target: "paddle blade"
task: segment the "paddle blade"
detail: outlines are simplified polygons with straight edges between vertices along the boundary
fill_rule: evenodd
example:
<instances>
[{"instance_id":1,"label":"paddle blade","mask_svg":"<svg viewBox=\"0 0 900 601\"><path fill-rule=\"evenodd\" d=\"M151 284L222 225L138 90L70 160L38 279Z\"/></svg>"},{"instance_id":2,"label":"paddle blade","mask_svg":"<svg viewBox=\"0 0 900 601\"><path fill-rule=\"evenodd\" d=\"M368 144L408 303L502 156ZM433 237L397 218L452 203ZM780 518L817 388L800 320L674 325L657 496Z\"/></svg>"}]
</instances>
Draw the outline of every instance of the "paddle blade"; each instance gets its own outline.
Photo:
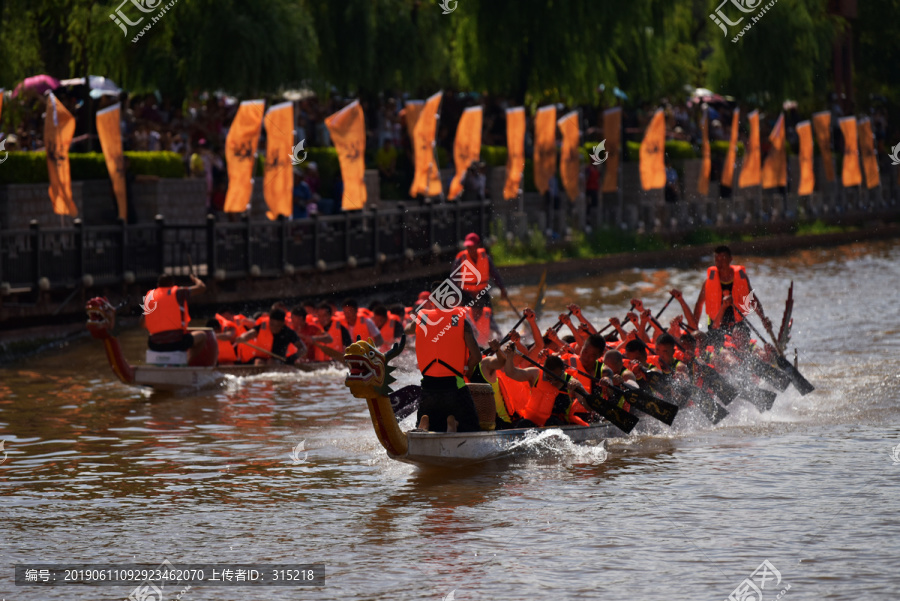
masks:
<instances>
[{"instance_id":1,"label":"paddle blade","mask_svg":"<svg viewBox=\"0 0 900 601\"><path fill-rule=\"evenodd\" d=\"M783 371L774 366L763 361L751 353L749 356L749 366L753 374L763 379L780 392L784 392L791 383L791 378Z\"/></svg>"},{"instance_id":2,"label":"paddle blade","mask_svg":"<svg viewBox=\"0 0 900 601\"><path fill-rule=\"evenodd\" d=\"M625 396L627 401L637 409L651 417L671 426L678 412L677 406L653 395L647 394L640 391L628 391Z\"/></svg>"},{"instance_id":3,"label":"paddle blade","mask_svg":"<svg viewBox=\"0 0 900 601\"><path fill-rule=\"evenodd\" d=\"M422 397L422 390L420 386L414 385L410 385L398 390L390 393L389 397L394 414L398 421L402 420L417 410Z\"/></svg>"},{"instance_id":4,"label":"paddle blade","mask_svg":"<svg viewBox=\"0 0 900 601\"><path fill-rule=\"evenodd\" d=\"M801 395L805 395L815 390L815 388L786 358L779 356L778 359L778 365L788 374L791 379L791 383L797 388Z\"/></svg>"},{"instance_id":5,"label":"paddle blade","mask_svg":"<svg viewBox=\"0 0 900 601\"><path fill-rule=\"evenodd\" d=\"M541 317L544 303L545 301L546 283L547 269L545 269L542 274L538 288L536 299L533 306L533 310L538 320Z\"/></svg>"},{"instance_id":6,"label":"paddle blade","mask_svg":"<svg viewBox=\"0 0 900 601\"><path fill-rule=\"evenodd\" d=\"M774 341L776 346L784 353L790 340L790 332L792 324L793 296L793 282L792 280L789 289L781 325L777 339Z\"/></svg>"},{"instance_id":7,"label":"paddle blade","mask_svg":"<svg viewBox=\"0 0 900 601\"><path fill-rule=\"evenodd\" d=\"M702 377L723 404L728 405L738 396L739 390L731 384L720 374L708 365L697 362L700 366L700 372Z\"/></svg>"},{"instance_id":8,"label":"paddle blade","mask_svg":"<svg viewBox=\"0 0 900 601\"><path fill-rule=\"evenodd\" d=\"M634 426L639 422L638 418L632 415L623 409L595 394L584 398L590 408L598 413L626 434L630 433Z\"/></svg>"},{"instance_id":9,"label":"paddle blade","mask_svg":"<svg viewBox=\"0 0 900 601\"><path fill-rule=\"evenodd\" d=\"M717 403L713 397L705 393L701 393L697 398L697 404L701 411L708 420L715 425L725 418L729 413L726 409Z\"/></svg>"},{"instance_id":10,"label":"paddle blade","mask_svg":"<svg viewBox=\"0 0 900 601\"><path fill-rule=\"evenodd\" d=\"M743 391L741 394L742 398L746 399L756 406L760 413L771 410L778 393L759 388Z\"/></svg>"}]
</instances>

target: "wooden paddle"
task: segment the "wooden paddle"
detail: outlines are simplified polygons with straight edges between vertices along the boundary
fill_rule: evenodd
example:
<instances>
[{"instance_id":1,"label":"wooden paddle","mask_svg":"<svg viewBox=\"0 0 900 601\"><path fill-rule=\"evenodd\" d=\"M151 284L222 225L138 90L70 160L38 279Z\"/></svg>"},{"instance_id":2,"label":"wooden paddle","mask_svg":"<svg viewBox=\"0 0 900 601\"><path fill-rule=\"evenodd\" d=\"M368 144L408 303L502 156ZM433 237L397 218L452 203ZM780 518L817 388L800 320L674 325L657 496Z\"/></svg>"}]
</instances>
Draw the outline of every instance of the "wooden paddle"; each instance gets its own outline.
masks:
<instances>
[{"instance_id":1,"label":"wooden paddle","mask_svg":"<svg viewBox=\"0 0 900 601\"><path fill-rule=\"evenodd\" d=\"M816 389L791 363L777 346L770 345L776 350L778 366L791 378L791 381L803 397ZM764 344L769 344L763 336L749 320L747 316L742 313L739 308L735 306L734 308L743 318L743 319Z\"/></svg>"},{"instance_id":2,"label":"wooden paddle","mask_svg":"<svg viewBox=\"0 0 900 601\"><path fill-rule=\"evenodd\" d=\"M265 353L273 358L277 359L287 364L287 359L284 357L276 354L261 347L248 342L243 342L239 344L243 344L249 347L254 349Z\"/></svg>"},{"instance_id":3,"label":"wooden paddle","mask_svg":"<svg viewBox=\"0 0 900 601\"><path fill-rule=\"evenodd\" d=\"M317 347L322 350L322 352L333 360L344 363L344 353L328 346L323 343L313 340L313 344Z\"/></svg>"},{"instance_id":4,"label":"wooden paddle","mask_svg":"<svg viewBox=\"0 0 900 601\"><path fill-rule=\"evenodd\" d=\"M609 329L615 327L610 323L608 324L598 331L598 334L602 334ZM634 303L631 303L631 307L630 311L634 310ZM625 324L626 323L621 324L624 326ZM626 318L627 320L627 315Z\"/></svg>"},{"instance_id":5,"label":"wooden paddle","mask_svg":"<svg viewBox=\"0 0 900 601\"><path fill-rule=\"evenodd\" d=\"M398 421L403 419L417 410L422 397L422 390L420 386L416 385L410 385L390 393L389 397L393 411Z\"/></svg>"},{"instance_id":6,"label":"wooden paddle","mask_svg":"<svg viewBox=\"0 0 900 601\"><path fill-rule=\"evenodd\" d=\"M639 419L613 403L604 399L598 395L585 395L577 391L573 391L587 403L590 408L599 413L606 419L626 434L630 433L633 428L639 421ZM561 383L566 384L566 380L550 371L529 357L516 351L520 356L543 372Z\"/></svg>"},{"instance_id":7,"label":"wooden paddle","mask_svg":"<svg viewBox=\"0 0 900 601\"><path fill-rule=\"evenodd\" d=\"M663 313L675 298L674 295L670 295L670 297L661 309L657 312L656 316L655 316L657 320L660 318ZM650 330L649 329L649 323L648 326L645 330L646 331Z\"/></svg>"},{"instance_id":8,"label":"wooden paddle","mask_svg":"<svg viewBox=\"0 0 900 601\"><path fill-rule=\"evenodd\" d=\"M620 396L626 397L626 401L644 413L668 425L672 424L678 412L678 406L639 389L625 389L612 386L608 386L614 393ZM576 369L577 373L587 377L593 382L599 383L600 379L580 370Z\"/></svg>"}]
</instances>

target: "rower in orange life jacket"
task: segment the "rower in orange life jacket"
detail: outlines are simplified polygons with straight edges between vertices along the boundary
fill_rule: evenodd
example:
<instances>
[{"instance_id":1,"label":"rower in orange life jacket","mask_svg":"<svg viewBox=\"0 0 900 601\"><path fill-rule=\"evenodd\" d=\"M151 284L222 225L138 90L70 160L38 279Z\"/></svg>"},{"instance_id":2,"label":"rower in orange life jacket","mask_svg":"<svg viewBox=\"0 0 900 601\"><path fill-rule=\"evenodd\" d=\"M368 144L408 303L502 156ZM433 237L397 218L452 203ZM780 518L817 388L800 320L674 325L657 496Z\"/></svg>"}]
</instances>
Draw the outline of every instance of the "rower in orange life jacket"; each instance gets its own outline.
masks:
<instances>
[{"instance_id":1,"label":"rower in orange life jacket","mask_svg":"<svg viewBox=\"0 0 900 601\"><path fill-rule=\"evenodd\" d=\"M464 309L457 307L446 311L435 308L432 302L428 300L418 311L415 321L407 326L405 333L410 334L415 333L417 366L422 375L422 396L417 415L418 429L440 432L467 432L480 430L479 421L471 394L465 384L465 377L473 372L482 356Z\"/></svg>"},{"instance_id":2,"label":"rower in orange life jacket","mask_svg":"<svg viewBox=\"0 0 900 601\"><path fill-rule=\"evenodd\" d=\"M373 339L375 347L380 347L384 344L384 340L379 329L370 317L363 316L363 310L359 309L356 299L346 299L343 303L343 317L342 324L348 329L352 341Z\"/></svg>"},{"instance_id":3,"label":"rower in orange life jacket","mask_svg":"<svg viewBox=\"0 0 900 601\"><path fill-rule=\"evenodd\" d=\"M468 316L474 327L477 343L481 346L485 346L491 337L492 329L499 337L500 333L493 319L492 309L488 307L473 306L468 308Z\"/></svg>"},{"instance_id":4,"label":"rower in orange life jacket","mask_svg":"<svg viewBox=\"0 0 900 601\"><path fill-rule=\"evenodd\" d=\"M390 313L387 308L382 305L376 305L372 311L372 321L379 330L383 339L383 343L379 348L380 351L384 352L390 349L394 342L398 341L403 334L403 327L400 318Z\"/></svg>"},{"instance_id":5,"label":"rower in orange life jacket","mask_svg":"<svg viewBox=\"0 0 900 601\"><path fill-rule=\"evenodd\" d=\"M512 424L519 419L516 407L516 399L512 398L513 391L508 389L505 380L500 378L500 371L504 368L507 358L498 341L493 339L488 341L487 345L495 354L483 357L468 380L473 383L491 384L494 398L496 415L494 429L499 430L513 428Z\"/></svg>"},{"instance_id":6,"label":"rower in orange life jacket","mask_svg":"<svg viewBox=\"0 0 900 601\"><path fill-rule=\"evenodd\" d=\"M316 309L318 324L323 330L324 334L317 336L312 336L312 340L318 343L342 354L348 345L349 346L356 340L352 339L349 332L334 316L332 306L327 302L323 301L318 305ZM333 360L330 356L317 349L317 360Z\"/></svg>"},{"instance_id":7,"label":"rower in orange life jacket","mask_svg":"<svg viewBox=\"0 0 900 601\"><path fill-rule=\"evenodd\" d=\"M285 325L286 314L282 309L274 309L260 324L249 330L237 338L236 342L246 342L255 339L255 345L270 352L272 354L264 353L266 358L259 357L255 359L255 364L262 364L280 361L279 357L284 358L286 363L291 364L295 363L297 359L306 354L306 346L297 333Z\"/></svg>"},{"instance_id":8,"label":"rower in orange life jacket","mask_svg":"<svg viewBox=\"0 0 900 601\"><path fill-rule=\"evenodd\" d=\"M758 298L751 294L752 288L744 267L739 265L731 265L732 257L730 249L726 246L720 246L715 249L715 266L708 268L706 279L700 291L693 313L694 318L698 323L705 303L709 329L720 329L727 333L743 320L741 313L757 312L767 330L771 330L773 324L764 316L763 308ZM740 311L734 310L736 306Z\"/></svg>"},{"instance_id":9,"label":"rower in orange life jacket","mask_svg":"<svg viewBox=\"0 0 900 601\"><path fill-rule=\"evenodd\" d=\"M518 381L528 382L531 386L529 399L518 412L522 418L514 424L514 428L528 428L561 425L568 423L587 425L587 423L575 416L572 410L573 403L569 391L582 388L578 380L565 373L565 364L561 358L555 355L549 355L544 362L544 371L535 367L518 368L508 361L504 369L509 377ZM510 353L515 351L510 347Z\"/></svg>"},{"instance_id":10,"label":"rower in orange life jacket","mask_svg":"<svg viewBox=\"0 0 900 601\"><path fill-rule=\"evenodd\" d=\"M216 334L219 349L218 362L219 365L227 365L237 363L239 360L234 344L234 339L245 331L242 327L239 329L237 324L233 321L234 317L231 313L226 311L221 314L217 313L214 320L210 320L209 326L213 327L210 322L214 321L219 325Z\"/></svg>"},{"instance_id":11,"label":"rower in orange life jacket","mask_svg":"<svg viewBox=\"0 0 900 601\"><path fill-rule=\"evenodd\" d=\"M458 253L452 266L450 280L463 289L463 305L492 308L491 297L489 293L489 282L492 277L500 289L502 299L509 300L503 281L485 249L481 247L481 239L477 234L471 233L466 236L464 243L465 250Z\"/></svg>"},{"instance_id":12,"label":"rower in orange life jacket","mask_svg":"<svg viewBox=\"0 0 900 601\"><path fill-rule=\"evenodd\" d=\"M312 337L317 336L321 336L324 332L322 328L318 325L318 320L313 316L308 314L307 310L304 306L296 305L291 312L292 316L290 323L286 322L300 337L307 346L307 351L304 359L307 361L315 361L319 360L317 354L323 353L312 341ZM324 357L320 360L329 360Z\"/></svg>"},{"instance_id":13,"label":"rower in orange life jacket","mask_svg":"<svg viewBox=\"0 0 900 601\"><path fill-rule=\"evenodd\" d=\"M188 332L190 320L188 302L191 297L201 294L206 290L205 284L192 273L190 277L194 285L186 288L175 286L173 276L164 273L158 277L157 288L150 290L144 298L143 306L144 314L142 318L144 327L149 331L148 347L151 351L162 352L188 351L188 362L190 363L193 355L198 354L203 350L208 338L205 331Z\"/></svg>"}]
</instances>

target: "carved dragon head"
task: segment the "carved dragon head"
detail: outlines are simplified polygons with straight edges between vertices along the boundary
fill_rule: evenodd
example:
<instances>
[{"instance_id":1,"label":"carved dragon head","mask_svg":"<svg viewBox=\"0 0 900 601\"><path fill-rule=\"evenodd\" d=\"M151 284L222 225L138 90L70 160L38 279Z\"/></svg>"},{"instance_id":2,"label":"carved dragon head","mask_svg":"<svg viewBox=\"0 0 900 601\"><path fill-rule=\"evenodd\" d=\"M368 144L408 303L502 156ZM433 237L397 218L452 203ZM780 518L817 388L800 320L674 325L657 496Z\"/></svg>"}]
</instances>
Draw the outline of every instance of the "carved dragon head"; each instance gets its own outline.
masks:
<instances>
[{"instance_id":1,"label":"carved dragon head","mask_svg":"<svg viewBox=\"0 0 900 601\"><path fill-rule=\"evenodd\" d=\"M93 337L99 339L106 339L112 337L112 330L115 324L115 309L105 297L95 297L88 301L85 308L88 316L87 327Z\"/></svg>"},{"instance_id":2,"label":"carved dragon head","mask_svg":"<svg viewBox=\"0 0 900 601\"><path fill-rule=\"evenodd\" d=\"M396 380L390 375L394 368L389 366L389 362L399 355L405 346L405 335L399 343L395 343L389 352L383 354L377 349L371 339L365 341L359 340L345 349L344 360L350 370L344 382L355 398L372 398L380 396L387 396L391 393L390 385Z\"/></svg>"}]
</instances>

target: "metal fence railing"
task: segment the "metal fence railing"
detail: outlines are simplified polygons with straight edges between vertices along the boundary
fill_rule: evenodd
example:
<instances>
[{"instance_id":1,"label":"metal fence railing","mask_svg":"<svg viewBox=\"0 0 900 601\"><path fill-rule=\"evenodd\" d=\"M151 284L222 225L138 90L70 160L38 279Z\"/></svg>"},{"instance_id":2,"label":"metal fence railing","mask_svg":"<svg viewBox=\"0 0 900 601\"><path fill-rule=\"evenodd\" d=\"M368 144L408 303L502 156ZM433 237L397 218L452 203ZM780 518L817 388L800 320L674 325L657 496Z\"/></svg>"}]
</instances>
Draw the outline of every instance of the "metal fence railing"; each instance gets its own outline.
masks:
<instances>
[{"instance_id":1,"label":"metal fence railing","mask_svg":"<svg viewBox=\"0 0 900 601\"><path fill-rule=\"evenodd\" d=\"M51 291L82 285L89 287L154 281L161 272L186 275L192 262L198 275L210 276L220 281L253 277L276 277L304 271L320 271L378 265L454 251L463 237L471 231L487 234L491 202L478 201L408 206L400 202L393 209L376 209L296 220L221 222L210 215L202 225L167 225L161 215L151 224L86 226L76 219L75 227L59 229L40 228L34 221L29 229L0 231L0 283L7 292L32 290Z\"/></svg>"}]
</instances>

